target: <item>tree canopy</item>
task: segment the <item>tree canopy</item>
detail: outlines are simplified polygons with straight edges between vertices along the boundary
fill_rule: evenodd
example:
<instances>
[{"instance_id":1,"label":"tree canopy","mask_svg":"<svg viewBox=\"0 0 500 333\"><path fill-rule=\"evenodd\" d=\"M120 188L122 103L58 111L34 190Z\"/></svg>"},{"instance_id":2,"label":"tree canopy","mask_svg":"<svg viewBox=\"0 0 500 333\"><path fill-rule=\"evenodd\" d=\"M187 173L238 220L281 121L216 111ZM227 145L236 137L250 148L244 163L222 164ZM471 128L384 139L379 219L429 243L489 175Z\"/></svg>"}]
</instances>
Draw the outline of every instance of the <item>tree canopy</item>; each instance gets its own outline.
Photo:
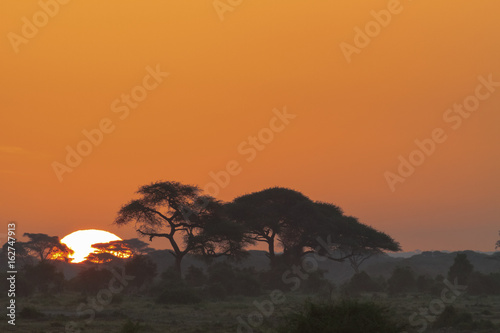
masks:
<instances>
[{"instance_id":1,"label":"tree canopy","mask_svg":"<svg viewBox=\"0 0 500 333\"><path fill-rule=\"evenodd\" d=\"M41 262L45 262L47 260L56 260L69 261L68 256L74 252L64 244L60 243L59 237L55 236L49 236L45 234L39 233L25 233L24 236L29 238L29 241L22 243L22 245L30 255L37 257Z\"/></svg>"},{"instance_id":2,"label":"tree canopy","mask_svg":"<svg viewBox=\"0 0 500 333\"><path fill-rule=\"evenodd\" d=\"M234 219L245 226L247 237L253 241L266 243L271 264L275 261L277 247L282 248L284 257L291 261L296 260L307 253L316 252L336 261L342 261L349 259L353 268L357 271L360 264L370 256L387 251L401 251L399 244L386 234L359 222L356 218L344 215L342 209L330 203L320 202L314 202L299 192L287 188L276 187L238 197L226 205L229 215Z\"/></svg>"},{"instance_id":3,"label":"tree canopy","mask_svg":"<svg viewBox=\"0 0 500 333\"><path fill-rule=\"evenodd\" d=\"M115 223L121 225L133 223L138 233L149 237L150 241L155 237L164 237L169 241L172 247L171 252L175 258L175 267L180 274L182 258L188 253L199 254L210 256L233 255L241 255L246 244L242 228L225 218L222 203L210 196L203 195L197 186L187 185L176 182L156 182L140 187L137 193L140 197L131 201L123 206L118 213Z\"/></svg>"}]
</instances>

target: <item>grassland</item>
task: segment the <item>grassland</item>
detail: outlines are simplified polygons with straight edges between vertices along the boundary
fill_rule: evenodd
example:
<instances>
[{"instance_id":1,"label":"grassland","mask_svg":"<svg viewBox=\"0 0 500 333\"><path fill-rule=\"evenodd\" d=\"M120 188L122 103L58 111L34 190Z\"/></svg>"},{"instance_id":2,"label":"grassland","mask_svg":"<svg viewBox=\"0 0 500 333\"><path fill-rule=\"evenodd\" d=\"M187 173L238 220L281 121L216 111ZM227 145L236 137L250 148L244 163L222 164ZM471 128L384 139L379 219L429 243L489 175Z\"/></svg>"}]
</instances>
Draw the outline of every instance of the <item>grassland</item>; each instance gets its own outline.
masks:
<instances>
[{"instance_id":1,"label":"grassland","mask_svg":"<svg viewBox=\"0 0 500 333\"><path fill-rule=\"evenodd\" d=\"M95 311L95 318L88 323L84 322L91 317L87 312L79 318L77 311L79 305L89 301L79 293L68 293L63 295L52 296L48 295L39 295L27 298L18 298L18 314L15 327L7 324L6 318L0 324L0 332L50 333L65 332L67 323L74 322L81 327L81 332L91 333L112 332L152 332L213 333L237 332L238 317L245 318L256 311L255 301L261 303L269 300L269 293L257 298L243 297L231 297L221 301L204 301L198 304L184 305L161 305L156 303L152 297L136 295L116 295L111 303L103 307L101 311ZM399 320L408 323L410 315L422 308L428 308L430 303L435 297L428 295L409 294L404 296L390 297L384 294L369 294L359 297L364 300L376 302L388 306ZM486 320L500 326L500 296L488 296L476 297L463 295L453 303L456 308L471 314L475 320ZM340 296L318 295L314 296L297 293L287 293L285 302L276 305L271 315L253 332L273 332L283 316L290 312L300 310L305 301L322 302ZM140 330L123 329L127 322L139 323ZM39 310L41 317L37 317L37 313L22 312L23 308ZM460 332L455 330L439 331L430 329L426 332ZM499 332L497 328L483 331L485 332Z\"/></svg>"}]
</instances>

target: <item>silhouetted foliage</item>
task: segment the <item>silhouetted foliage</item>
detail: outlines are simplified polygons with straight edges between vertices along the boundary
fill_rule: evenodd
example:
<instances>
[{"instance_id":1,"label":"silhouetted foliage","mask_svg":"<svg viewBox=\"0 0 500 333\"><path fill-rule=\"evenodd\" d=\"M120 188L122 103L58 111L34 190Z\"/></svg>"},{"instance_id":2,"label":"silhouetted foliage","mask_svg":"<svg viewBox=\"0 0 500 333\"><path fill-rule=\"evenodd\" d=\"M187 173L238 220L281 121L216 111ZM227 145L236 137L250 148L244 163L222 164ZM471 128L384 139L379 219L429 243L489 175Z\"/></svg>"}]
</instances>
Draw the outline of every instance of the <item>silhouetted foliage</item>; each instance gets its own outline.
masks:
<instances>
[{"instance_id":1,"label":"silhouetted foliage","mask_svg":"<svg viewBox=\"0 0 500 333\"><path fill-rule=\"evenodd\" d=\"M77 275L71 282L74 289L80 291L85 294L91 293L92 294L97 292L101 289L108 287L109 283L113 276L111 272L107 269L99 269L93 266L81 270Z\"/></svg>"},{"instance_id":2,"label":"silhouetted foliage","mask_svg":"<svg viewBox=\"0 0 500 333\"><path fill-rule=\"evenodd\" d=\"M293 251L297 251L297 247L302 248L301 239L304 235L301 228L306 226L314 217L314 205L311 200L299 192L284 188L277 187L267 189L235 198L231 203L225 205L231 217L244 225L247 231L247 238L257 242L262 242L266 243L267 249L267 254L273 265L275 259L277 246L282 246L285 255L292 255Z\"/></svg>"},{"instance_id":3,"label":"silhouetted foliage","mask_svg":"<svg viewBox=\"0 0 500 333\"><path fill-rule=\"evenodd\" d=\"M300 258L307 253L318 252L332 260L339 261L349 259L353 268L358 272L360 265L371 256L387 251L401 251L400 245L389 236L368 226L361 223L354 217L345 216L340 208L330 203L314 202L299 192L290 189L275 187L235 198L231 203L226 204L227 211L231 217L245 226L247 230L247 237L253 241L266 243L267 254L271 261L271 265L277 265L276 247L281 247L283 251L283 258L288 265L298 263Z\"/></svg>"},{"instance_id":4,"label":"silhouetted foliage","mask_svg":"<svg viewBox=\"0 0 500 333\"><path fill-rule=\"evenodd\" d=\"M361 303L354 301L343 301L338 304L307 304L303 312L296 313L289 315L284 318L285 323L277 331L281 333L348 333L360 332L381 333L397 333L403 331L403 326L393 320L388 309L372 303Z\"/></svg>"},{"instance_id":5,"label":"silhouetted foliage","mask_svg":"<svg viewBox=\"0 0 500 333\"><path fill-rule=\"evenodd\" d=\"M194 266L189 266L185 275L185 280L188 285L192 287L200 287L206 284L208 280L208 278L203 271L203 270Z\"/></svg>"},{"instance_id":6,"label":"silhouetted foliage","mask_svg":"<svg viewBox=\"0 0 500 333\"><path fill-rule=\"evenodd\" d=\"M335 289L334 285L324 277L326 271L322 270L317 270L311 273L307 273L307 278L301 282L299 290L300 292L314 294L324 294L328 295Z\"/></svg>"},{"instance_id":7,"label":"silhouetted foliage","mask_svg":"<svg viewBox=\"0 0 500 333\"><path fill-rule=\"evenodd\" d=\"M316 207L323 217L319 219L320 223L314 226L310 233L313 237L311 239L311 248L321 240L322 246L319 250L319 253L334 261L343 261L347 259L356 273L358 273L360 265L370 257L381 254L385 251L397 252L401 250L400 244L386 234L360 222L355 217L343 215L342 210L338 207L329 203L317 202Z\"/></svg>"},{"instance_id":8,"label":"silhouetted foliage","mask_svg":"<svg viewBox=\"0 0 500 333\"><path fill-rule=\"evenodd\" d=\"M458 253L455 258L453 265L449 268L448 275L448 280L453 281L457 278L458 283L464 285L468 283L468 279L470 275L473 271L473 266L467 258L467 255L464 253Z\"/></svg>"},{"instance_id":9,"label":"silhouetted foliage","mask_svg":"<svg viewBox=\"0 0 500 333\"><path fill-rule=\"evenodd\" d=\"M157 266L148 256L142 255L135 255L135 256L127 260L124 267L127 274L136 277L130 281L130 285L135 288L140 289L151 283L157 274Z\"/></svg>"},{"instance_id":10,"label":"silhouetted foliage","mask_svg":"<svg viewBox=\"0 0 500 333\"><path fill-rule=\"evenodd\" d=\"M132 255L145 255L150 253L154 251L154 249L149 246L149 244L137 238L134 238L130 239L120 241L124 244L126 248L130 250Z\"/></svg>"},{"instance_id":11,"label":"silhouetted foliage","mask_svg":"<svg viewBox=\"0 0 500 333\"><path fill-rule=\"evenodd\" d=\"M172 247L171 253L175 258L175 267L178 273L181 274L181 261L187 253L201 254L207 256L242 255L245 244L243 230L225 218L222 204L212 197L202 195L200 189L196 186L186 185L176 182L158 182L143 186L138 191L140 198L131 201L121 208L115 221L119 226L134 222L140 234L146 236L151 240L155 237L163 237L169 240ZM182 239L182 245L178 240L180 235Z\"/></svg>"},{"instance_id":12,"label":"silhouetted foliage","mask_svg":"<svg viewBox=\"0 0 500 333\"><path fill-rule=\"evenodd\" d=\"M65 245L60 243L59 237L55 236L49 236L45 234L39 233L25 233L24 236L29 238L29 241L23 243L24 248L32 255L36 257L41 261L52 260L59 260L68 261L68 256L74 252Z\"/></svg>"},{"instance_id":13,"label":"silhouetted foliage","mask_svg":"<svg viewBox=\"0 0 500 333\"><path fill-rule=\"evenodd\" d=\"M240 269L232 266L227 263L221 262L223 263L215 263L208 268L208 286L209 294L213 297L221 299L228 295L256 296L262 294L262 287L260 282L257 278L257 274L254 269L248 268Z\"/></svg>"},{"instance_id":14,"label":"silhouetted foliage","mask_svg":"<svg viewBox=\"0 0 500 333\"><path fill-rule=\"evenodd\" d=\"M387 281L388 285L388 289L389 293L393 294L409 292L415 291L416 287L416 283L415 276L413 270L409 267L401 267L397 266L394 270L391 276Z\"/></svg>"},{"instance_id":15,"label":"silhouetted foliage","mask_svg":"<svg viewBox=\"0 0 500 333\"><path fill-rule=\"evenodd\" d=\"M88 263L103 264L110 263L118 259L117 258L117 257L111 253L107 252L101 252L99 253L91 253L86 257L85 258L85 262Z\"/></svg>"},{"instance_id":16,"label":"silhouetted foliage","mask_svg":"<svg viewBox=\"0 0 500 333\"><path fill-rule=\"evenodd\" d=\"M474 295L500 295L500 273L495 273L485 274L478 272L474 272L469 275L468 280L468 286L467 293Z\"/></svg>"},{"instance_id":17,"label":"silhouetted foliage","mask_svg":"<svg viewBox=\"0 0 500 333\"><path fill-rule=\"evenodd\" d=\"M64 279L64 275L60 272L58 272L56 267L48 261L41 261L34 265L29 265L25 266L22 274L27 284L32 291L35 292L37 291L43 293L51 293L62 292L65 280Z\"/></svg>"},{"instance_id":18,"label":"silhouetted foliage","mask_svg":"<svg viewBox=\"0 0 500 333\"><path fill-rule=\"evenodd\" d=\"M141 331L141 326L139 322L133 322L130 319L121 327L120 332L121 333L137 333Z\"/></svg>"},{"instance_id":19,"label":"silhouetted foliage","mask_svg":"<svg viewBox=\"0 0 500 333\"><path fill-rule=\"evenodd\" d=\"M192 304L201 302L201 297L198 291L185 283L179 275L175 268L171 267L161 274L161 281L155 293L157 293L156 302L162 304Z\"/></svg>"},{"instance_id":20,"label":"silhouetted foliage","mask_svg":"<svg viewBox=\"0 0 500 333\"><path fill-rule=\"evenodd\" d=\"M21 310L19 314L20 318L25 319L39 319L45 317L45 315L36 308L35 307L27 306Z\"/></svg>"},{"instance_id":21,"label":"silhouetted foliage","mask_svg":"<svg viewBox=\"0 0 500 333\"><path fill-rule=\"evenodd\" d=\"M356 274L352 276L349 282L346 286L346 291L350 294L358 294L364 292L372 292L381 291L381 286L370 277L366 272L362 271L362 272Z\"/></svg>"},{"instance_id":22,"label":"silhouetted foliage","mask_svg":"<svg viewBox=\"0 0 500 333\"><path fill-rule=\"evenodd\" d=\"M461 330L473 330L476 332L478 330L495 328L495 325L491 321L483 320L475 321L470 313L465 312L456 310L452 305L448 305L440 315L438 316L433 324L433 328L453 328Z\"/></svg>"}]
</instances>

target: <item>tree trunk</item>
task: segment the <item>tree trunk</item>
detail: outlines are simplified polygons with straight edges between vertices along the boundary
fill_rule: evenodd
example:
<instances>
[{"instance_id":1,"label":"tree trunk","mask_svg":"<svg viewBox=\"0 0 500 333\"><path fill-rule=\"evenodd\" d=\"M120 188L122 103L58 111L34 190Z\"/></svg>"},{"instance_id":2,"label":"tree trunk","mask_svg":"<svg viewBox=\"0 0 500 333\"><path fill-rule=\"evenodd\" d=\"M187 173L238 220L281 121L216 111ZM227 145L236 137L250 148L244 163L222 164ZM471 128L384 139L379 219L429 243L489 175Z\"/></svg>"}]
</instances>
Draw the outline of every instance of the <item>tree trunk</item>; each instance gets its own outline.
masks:
<instances>
[{"instance_id":1,"label":"tree trunk","mask_svg":"<svg viewBox=\"0 0 500 333\"><path fill-rule=\"evenodd\" d=\"M175 258L175 267L174 265L175 270L179 276L180 277L182 277L182 265L181 267L182 260L184 255L176 255Z\"/></svg>"},{"instance_id":2,"label":"tree trunk","mask_svg":"<svg viewBox=\"0 0 500 333\"><path fill-rule=\"evenodd\" d=\"M274 267L276 258L274 246L274 238L270 238L268 241L268 256L270 260L270 266L273 267Z\"/></svg>"}]
</instances>

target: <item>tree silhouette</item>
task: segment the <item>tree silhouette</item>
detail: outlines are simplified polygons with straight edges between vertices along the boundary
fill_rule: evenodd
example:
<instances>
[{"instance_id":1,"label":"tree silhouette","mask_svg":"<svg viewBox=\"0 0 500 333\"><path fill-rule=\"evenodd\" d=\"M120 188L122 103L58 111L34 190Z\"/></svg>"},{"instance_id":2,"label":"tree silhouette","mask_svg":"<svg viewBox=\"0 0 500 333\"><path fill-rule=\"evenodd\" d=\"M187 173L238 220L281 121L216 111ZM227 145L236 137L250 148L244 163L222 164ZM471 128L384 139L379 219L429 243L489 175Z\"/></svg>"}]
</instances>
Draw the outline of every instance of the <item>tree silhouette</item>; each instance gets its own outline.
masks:
<instances>
[{"instance_id":1,"label":"tree silhouette","mask_svg":"<svg viewBox=\"0 0 500 333\"><path fill-rule=\"evenodd\" d=\"M152 282L154 278L157 274L157 266L148 256L142 255L135 255L129 260L125 264L125 270L127 274L135 277L131 282L130 280L130 285L138 289L140 289L146 286Z\"/></svg>"},{"instance_id":2,"label":"tree silhouette","mask_svg":"<svg viewBox=\"0 0 500 333\"><path fill-rule=\"evenodd\" d=\"M209 196L202 195L198 186L186 185L176 182L156 182L151 184L140 187L137 193L141 195L139 199L132 200L121 208L115 221L119 225L124 225L133 222L138 233L149 237L150 241L155 237L165 237L170 243L172 248L171 252L175 259L175 267L180 275L182 260L186 254L191 253L202 254L207 256L238 255L242 254L245 243L243 239L243 230L238 226L224 218L223 207L220 202Z\"/></svg>"},{"instance_id":3,"label":"tree silhouette","mask_svg":"<svg viewBox=\"0 0 500 333\"><path fill-rule=\"evenodd\" d=\"M301 252L303 247L302 241L304 234L303 228L314 218L314 203L308 198L299 192L281 187L275 187L235 198L231 203L226 204L227 211L232 218L245 226L246 230L246 237L252 241L267 243L267 255L271 262L272 266L275 262L276 252L277 246L282 247L285 255L290 255L295 251Z\"/></svg>"},{"instance_id":4,"label":"tree silhouette","mask_svg":"<svg viewBox=\"0 0 500 333\"><path fill-rule=\"evenodd\" d=\"M362 263L371 257L377 255L384 253L386 251L396 252L401 250L400 244L388 235L371 227L361 223L357 219L352 217L347 217L348 228L352 230L348 233L349 237L348 241L344 241L339 248L340 252L346 256L355 273L359 273L359 268Z\"/></svg>"},{"instance_id":5,"label":"tree silhouette","mask_svg":"<svg viewBox=\"0 0 500 333\"><path fill-rule=\"evenodd\" d=\"M91 253L86 257L85 258L85 263L105 264L108 263L112 262L118 259L120 257L118 257L113 254L109 252L93 252L95 253Z\"/></svg>"},{"instance_id":6,"label":"tree silhouette","mask_svg":"<svg viewBox=\"0 0 500 333\"><path fill-rule=\"evenodd\" d=\"M39 233L24 233L24 236L29 238L29 241L23 243L24 248L28 251L31 255L39 258L41 262L45 262L47 260L60 260L68 262L69 261L68 256L74 252L64 244L60 243L59 237L55 236L49 236L45 234Z\"/></svg>"},{"instance_id":7,"label":"tree silhouette","mask_svg":"<svg viewBox=\"0 0 500 333\"><path fill-rule=\"evenodd\" d=\"M108 263L120 259L125 259L146 254L155 250L150 248L148 244L136 238L126 240L118 240L105 243L97 243L92 245L92 248L97 250L86 257L87 262L96 263Z\"/></svg>"},{"instance_id":8,"label":"tree silhouette","mask_svg":"<svg viewBox=\"0 0 500 333\"><path fill-rule=\"evenodd\" d=\"M280 246L283 250L283 257L288 264L298 261L303 255L314 252L327 256L330 260L339 261L349 260L357 272L361 263L371 256L387 250L392 251L401 251L399 244L387 235L359 222L356 218L344 215L339 207L329 203L312 201L301 193L290 189L276 187L238 197L226 206L228 212L231 217L245 226L247 230L247 237L253 241L266 243L268 249L267 254L271 261L272 267L276 262L276 247Z\"/></svg>"},{"instance_id":9,"label":"tree silhouette","mask_svg":"<svg viewBox=\"0 0 500 333\"><path fill-rule=\"evenodd\" d=\"M496 243L495 249L496 249L500 247L500 241L499 239ZM500 231L499 234L500 236Z\"/></svg>"},{"instance_id":10,"label":"tree silhouette","mask_svg":"<svg viewBox=\"0 0 500 333\"><path fill-rule=\"evenodd\" d=\"M448 273L448 279L454 282L456 278L459 284L467 284L470 276L473 271L473 266L467 258L467 255L464 253L458 253L455 258L452 266L450 266Z\"/></svg>"},{"instance_id":11,"label":"tree silhouette","mask_svg":"<svg viewBox=\"0 0 500 333\"><path fill-rule=\"evenodd\" d=\"M155 249L149 247L149 244L137 238L131 238L133 239L129 239L121 241L131 252L132 256L139 255L145 255L154 251Z\"/></svg>"},{"instance_id":12,"label":"tree silhouette","mask_svg":"<svg viewBox=\"0 0 500 333\"><path fill-rule=\"evenodd\" d=\"M380 254L386 251L400 251L401 249L399 244L386 234L360 222L354 217L344 215L342 211L338 206L328 203L320 202L316 202L315 205L317 212L315 218L310 221L304 231L304 235L308 238L303 244L309 249L303 253L309 253L315 251L333 261L342 262L348 259L356 274L359 273L359 267L365 260L374 255ZM321 243L321 247L318 247L318 243Z\"/></svg>"},{"instance_id":13,"label":"tree silhouette","mask_svg":"<svg viewBox=\"0 0 500 333\"><path fill-rule=\"evenodd\" d=\"M416 288L416 282L415 275L412 269L408 266L404 267L397 266L394 270L390 278L387 280L389 293L394 294L414 291Z\"/></svg>"},{"instance_id":14,"label":"tree silhouette","mask_svg":"<svg viewBox=\"0 0 500 333\"><path fill-rule=\"evenodd\" d=\"M15 251L16 266L20 268L28 265L32 265L34 258L30 254L27 249L24 242L17 241L14 245ZM7 241L2 247L0 254L0 262L6 265L8 260L9 260L8 256L9 250L8 252L8 247L13 247Z\"/></svg>"},{"instance_id":15,"label":"tree silhouette","mask_svg":"<svg viewBox=\"0 0 500 333\"><path fill-rule=\"evenodd\" d=\"M123 240L118 240L105 243L96 243L91 246L96 249L96 254L110 254L118 258L128 258L132 256L132 251Z\"/></svg>"}]
</instances>

